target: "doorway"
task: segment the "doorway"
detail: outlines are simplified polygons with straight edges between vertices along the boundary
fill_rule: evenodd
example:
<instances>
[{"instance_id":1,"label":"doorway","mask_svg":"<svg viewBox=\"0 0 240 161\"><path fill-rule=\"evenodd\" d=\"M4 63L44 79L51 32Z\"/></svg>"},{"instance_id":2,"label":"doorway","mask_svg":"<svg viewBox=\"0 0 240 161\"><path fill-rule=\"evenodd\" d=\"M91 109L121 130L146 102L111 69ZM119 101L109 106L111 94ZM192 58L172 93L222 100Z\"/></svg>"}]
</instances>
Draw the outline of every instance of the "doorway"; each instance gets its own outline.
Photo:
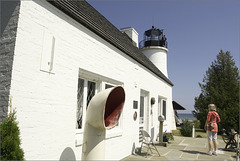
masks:
<instances>
[{"instance_id":1,"label":"doorway","mask_svg":"<svg viewBox=\"0 0 240 161\"><path fill-rule=\"evenodd\" d=\"M141 91L140 98L140 108L139 125L139 142L142 142L142 137L141 130L145 130L145 131L149 132L149 96L148 92Z\"/></svg>"}]
</instances>

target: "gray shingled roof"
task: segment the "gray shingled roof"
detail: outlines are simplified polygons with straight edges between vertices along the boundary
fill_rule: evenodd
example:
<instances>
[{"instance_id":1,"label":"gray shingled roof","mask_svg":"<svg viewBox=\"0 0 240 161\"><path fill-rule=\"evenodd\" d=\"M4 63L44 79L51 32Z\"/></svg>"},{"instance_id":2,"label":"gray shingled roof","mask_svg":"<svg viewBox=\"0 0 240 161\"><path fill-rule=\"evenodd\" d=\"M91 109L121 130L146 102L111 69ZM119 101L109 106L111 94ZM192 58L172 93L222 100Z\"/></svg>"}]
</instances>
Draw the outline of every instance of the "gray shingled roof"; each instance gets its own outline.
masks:
<instances>
[{"instance_id":1,"label":"gray shingled roof","mask_svg":"<svg viewBox=\"0 0 240 161\"><path fill-rule=\"evenodd\" d=\"M82 0L76 1L78 0L59 0L55 1L51 0L48 0L48 2L72 18L92 31L96 34L104 39L108 42L116 47L127 55L129 56L144 66L151 71L170 85L173 86L173 83L154 65L138 48L134 46L127 36L121 32L102 15L87 2Z\"/></svg>"}]
</instances>

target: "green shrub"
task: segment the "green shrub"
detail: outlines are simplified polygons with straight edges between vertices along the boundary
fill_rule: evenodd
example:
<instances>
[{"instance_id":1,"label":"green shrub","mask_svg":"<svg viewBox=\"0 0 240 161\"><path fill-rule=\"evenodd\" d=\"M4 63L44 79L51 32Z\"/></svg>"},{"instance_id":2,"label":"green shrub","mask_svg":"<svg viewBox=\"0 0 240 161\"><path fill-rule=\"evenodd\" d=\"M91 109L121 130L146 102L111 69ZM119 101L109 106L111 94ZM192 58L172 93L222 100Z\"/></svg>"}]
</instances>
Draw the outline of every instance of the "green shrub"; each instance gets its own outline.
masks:
<instances>
[{"instance_id":1,"label":"green shrub","mask_svg":"<svg viewBox=\"0 0 240 161\"><path fill-rule=\"evenodd\" d=\"M20 133L19 129L18 124L16 121L16 117L15 116L16 112L14 111L7 116L6 120L2 122L0 126L1 132L1 155L0 160L24 160L24 153L20 146L21 142L20 138L19 137Z\"/></svg>"},{"instance_id":2,"label":"green shrub","mask_svg":"<svg viewBox=\"0 0 240 161\"><path fill-rule=\"evenodd\" d=\"M198 128L199 130L200 126L200 121L199 120L195 120L193 121L195 128Z\"/></svg>"},{"instance_id":3,"label":"green shrub","mask_svg":"<svg viewBox=\"0 0 240 161\"><path fill-rule=\"evenodd\" d=\"M192 132L193 124L186 119L187 120L184 120L180 130L182 136L188 136L188 137L192 136Z\"/></svg>"}]
</instances>

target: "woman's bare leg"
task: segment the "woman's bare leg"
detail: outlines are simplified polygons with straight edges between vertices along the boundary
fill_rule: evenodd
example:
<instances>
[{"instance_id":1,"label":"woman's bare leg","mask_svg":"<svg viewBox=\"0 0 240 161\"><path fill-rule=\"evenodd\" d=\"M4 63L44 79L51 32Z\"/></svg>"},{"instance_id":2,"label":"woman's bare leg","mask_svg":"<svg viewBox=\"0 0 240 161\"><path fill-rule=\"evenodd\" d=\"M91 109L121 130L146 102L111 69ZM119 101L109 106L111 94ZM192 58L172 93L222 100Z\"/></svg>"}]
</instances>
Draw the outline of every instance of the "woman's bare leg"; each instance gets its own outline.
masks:
<instances>
[{"instance_id":1,"label":"woman's bare leg","mask_svg":"<svg viewBox=\"0 0 240 161\"><path fill-rule=\"evenodd\" d=\"M218 142L217 141L213 141L214 149L215 152L217 149Z\"/></svg>"},{"instance_id":2,"label":"woman's bare leg","mask_svg":"<svg viewBox=\"0 0 240 161\"><path fill-rule=\"evenodd\" d=\"M208 141L209 152L210 151L212 151L212 141Z\"/></svg>"}]
</instances>

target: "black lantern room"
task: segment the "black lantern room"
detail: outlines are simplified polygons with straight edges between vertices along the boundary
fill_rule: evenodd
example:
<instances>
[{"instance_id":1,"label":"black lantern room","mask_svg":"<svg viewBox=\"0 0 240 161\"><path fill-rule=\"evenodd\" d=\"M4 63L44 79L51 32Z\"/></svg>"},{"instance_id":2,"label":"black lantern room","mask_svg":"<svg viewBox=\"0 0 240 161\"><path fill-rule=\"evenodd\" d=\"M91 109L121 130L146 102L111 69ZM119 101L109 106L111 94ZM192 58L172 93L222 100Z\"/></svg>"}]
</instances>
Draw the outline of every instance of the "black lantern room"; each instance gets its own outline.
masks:
<instances>
[{"instance_id":1,"label":"black lantern room","mask_svg":"<svg viewBox=\"0 0 240 161\"><path fill-rule=\"evenodd\" d=\"M163 33L163 30L157 29L153 27L155 26L152 26L152 29L150 29L144 32L144 36L142 41L140 42L139 47L142 48L152 46L158 46L167 48L167 41L166 41L167 39Z\"/></svg>"}]
</instances>

